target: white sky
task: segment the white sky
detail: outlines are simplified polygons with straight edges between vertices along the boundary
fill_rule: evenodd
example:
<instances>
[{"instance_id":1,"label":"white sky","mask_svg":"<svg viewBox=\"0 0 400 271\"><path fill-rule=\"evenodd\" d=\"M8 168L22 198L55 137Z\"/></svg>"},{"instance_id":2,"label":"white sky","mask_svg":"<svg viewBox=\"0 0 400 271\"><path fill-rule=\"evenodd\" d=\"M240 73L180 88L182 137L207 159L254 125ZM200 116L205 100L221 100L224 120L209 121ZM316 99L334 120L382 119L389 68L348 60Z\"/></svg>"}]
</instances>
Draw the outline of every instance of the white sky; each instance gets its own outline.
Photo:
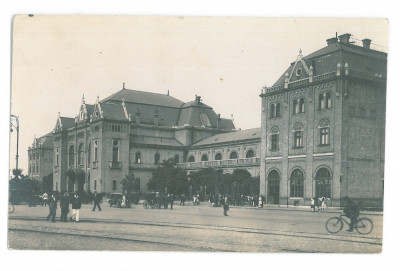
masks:
<instances>
[{"instance_id":1,"label":"white sky","mask_svg":"<svg viewBox=\"0 0 400 271\"><path fill-rule=\"evenodd\" d=\"M260 90L264 85L271 86L295 59L301 47L304 56L326 45L326 40L338 34L351 33L357 39L369 38L375 43L380 45L379 50L387 50L387 21L383 19L333 19L198 17L72 16L32 16L22 15L14 18L13 35L11 113L20 116L20 131L19 166L27 175L27 149L32 143L34 136L41 136L54 128L58 111L63 116L73 117L77 115L83 93L87 103L94 103L97 95L102 99L122 88L122 82L126 82L126 88L161 93L167 93L185 102L193 100L196 94L202 96L203 102L213 107L222 117L229 118L233 114L237 128L247 129L260 126ZM14 160L15 154L12 146L10 161ZM11 147L15 137L11 137Z\"/></svg>"}]
</instances>

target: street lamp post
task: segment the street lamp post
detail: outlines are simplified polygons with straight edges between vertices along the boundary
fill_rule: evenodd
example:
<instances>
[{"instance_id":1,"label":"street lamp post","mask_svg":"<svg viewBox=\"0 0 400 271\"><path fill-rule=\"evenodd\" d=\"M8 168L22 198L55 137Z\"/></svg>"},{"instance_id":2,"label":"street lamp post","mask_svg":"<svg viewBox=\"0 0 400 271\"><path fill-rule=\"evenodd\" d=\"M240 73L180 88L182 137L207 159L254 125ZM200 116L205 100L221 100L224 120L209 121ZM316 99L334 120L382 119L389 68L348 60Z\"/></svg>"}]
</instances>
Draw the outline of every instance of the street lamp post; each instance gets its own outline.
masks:
<instances>
[{"instance_id":1,"label":"street lamp post","mask_svg":"<svg viewBox=\"0 0 400 271\"><path fill-rule=\"evenodd\" d=\"M10 132L13 132L13 126L15 130L16 128L17 134L17 138L16 155L16 170L18 173L18 160L19 156L18 152L19 146L19 117L15 115L11 115L10 130ZM15 123L14 125L13 121L14 119Z\"/></svg>"}]
</instances>

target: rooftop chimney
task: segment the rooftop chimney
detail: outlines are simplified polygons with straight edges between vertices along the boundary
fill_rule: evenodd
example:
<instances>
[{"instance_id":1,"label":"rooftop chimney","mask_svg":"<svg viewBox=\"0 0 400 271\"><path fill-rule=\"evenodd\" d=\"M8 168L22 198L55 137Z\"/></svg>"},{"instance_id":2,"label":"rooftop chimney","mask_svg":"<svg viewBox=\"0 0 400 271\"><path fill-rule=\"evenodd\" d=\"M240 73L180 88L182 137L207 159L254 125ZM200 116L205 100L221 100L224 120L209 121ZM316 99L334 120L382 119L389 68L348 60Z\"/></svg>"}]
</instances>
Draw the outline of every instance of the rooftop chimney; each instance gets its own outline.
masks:
<instances>
[{"instance_id":1,"label":"rooftop chimney","mask_svg":"<svg viewBox=\"0 0 400 271\"><path fill-rule=\"evenodd\" d=\"M363 39L362 41L363 45L363 48L368 49L370 49L371 39L365 38L367 39Z\"/></svg>"},{"instance_id":2,"label":"rooftop chimney","mask_svg":"<svg viewBox=\"0 0 400 271\"><path fill-rule=\"evenodd\" d=\"M349 44L349 39L350 41L351 34L347 33L346 34L340 35L339 38L340 42L345 44Z\"/></svg>"},{"instance_id":3,"label":"rooftop chimney","mask_svg":"<svg viewBox=\"0 0 400 271\"><path fill-rule=\"evenodd\" d=\"M339 40L335 37L334 38L330 38L326 40L328 45L334 43L335 43Z\"/></svg>"}]
</instances>

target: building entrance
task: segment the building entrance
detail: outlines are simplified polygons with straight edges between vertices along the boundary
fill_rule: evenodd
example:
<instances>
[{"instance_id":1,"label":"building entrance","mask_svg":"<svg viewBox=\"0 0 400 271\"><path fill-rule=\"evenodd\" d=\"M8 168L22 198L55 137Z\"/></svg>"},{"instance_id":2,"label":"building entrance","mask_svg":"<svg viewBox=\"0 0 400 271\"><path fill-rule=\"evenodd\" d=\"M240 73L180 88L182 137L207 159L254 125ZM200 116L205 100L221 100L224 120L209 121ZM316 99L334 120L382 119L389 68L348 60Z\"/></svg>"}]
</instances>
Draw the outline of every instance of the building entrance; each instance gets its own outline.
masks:
<instances>
[{"instance_id":1,"label":"building entrance","mask_svg":"<svg viewBox=\"0 0 400 271\"><path fill-rule=\"evenodd\" d=\"M279 173L275 170L273 170L269 172L268 177L268 182L267 203L272 204L279 204L280 184L280 177Z\"/></svg>"}]
</instances>

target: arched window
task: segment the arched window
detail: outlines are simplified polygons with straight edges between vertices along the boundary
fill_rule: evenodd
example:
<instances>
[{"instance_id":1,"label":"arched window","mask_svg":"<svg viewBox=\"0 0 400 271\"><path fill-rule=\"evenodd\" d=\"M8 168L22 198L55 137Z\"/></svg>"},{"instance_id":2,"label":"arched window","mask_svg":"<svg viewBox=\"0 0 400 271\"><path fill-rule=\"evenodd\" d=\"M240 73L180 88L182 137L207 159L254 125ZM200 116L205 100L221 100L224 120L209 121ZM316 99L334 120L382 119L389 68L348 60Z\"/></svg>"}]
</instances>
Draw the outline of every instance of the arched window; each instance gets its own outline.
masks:
<instances>
[{"instance_id":1,"label":"arched window","mask_svg":"<svg viewBox=\"0 0 400 271\"><path fill-rule=\"evenodd\" d=\"M293 101L293 114L295 114L299 113L299 103L297 99L296 99L294 100Z\"/></svg>"},{"instance_id":2,"label":"arched window","mask_svg":"<svg viewBox=\"0 0 400 271\"><path fill-rule=\"evenodd\" d=\"M112 162L118 162L119 160L119 140L115 139L113 140L112 141L112 145L113 143L112 150Z\"/></svg>"},{"instance_id":3,"label":"arched window","mask_svg":"<svg viewBox=\"0 0 400 271\"><path fill-rule=\"evenodd\" d=\"M207 154L203 154L201 158L201 161L208 161L208 157Z\"/></svg>"},{"instance_id":4,"label":"arched window","mask_svg":"<svg viewBox=\"0 0 400 271\"><path fill-rule=\"evenodd\" d=\"M84 159L84 152L83 143L81 143L78 148L78 165L83 165Z\"/></svg>"},{"instance_id":5,"label":"arched window","mask_svg":"<svg viewBox=\"0 0 400 271\"><path fill-rule=\"evenodd\" d=\"M276 117L281 117L281 108L280 103L277 103L276 106Z\"/></svg>"},{"instance_id":6,"label":"arched window","mask_svg":"<svg viewBox=\"0 0 400 271\"><path fill-rule=\"evenodd\" d=\"M137 164L141 164L141 153L140 152L136 152L135 157L135 163Z\"/></svg>"},{"instance_id":7,"label":"arched window","mask_svg":"<svg viewBox=\"0 0 400 271\"><path fill-rule=\"evenodd\" d=\"M326 119L322 119L324 120L321 120L318 127L319 131L319 144L322 146L329 145L329 136L330 128L329 121Z\"/></svg>"},{"instance_id":8,"label":"arched window","mask_svg":"<svg viewBox=\"0 0 400 271\"><path fill-rule=\"evenodd\" d=\"M304 177L303 173L300 169L296 169L291 173L290 182L290 197L303 197L304 195Z\"/></svg>"},{"instance_id":9,"label":"arched window","mask_svg":"<svg viewBox=\"0 0 400 271\"><path fill-rule=\"evenodd\" d=\"M237 152L233 151L230 153L230 159L237 159L238 157L238 156Z\"/></svg>"},{"instance_id":10,"label":"arched window","mask_svg":"<svg viewBox=\"0 0 400 271\"><path fill-rule=\"evenodd\" d=\"M270 107L270 118L274 118L275 116L275 104L271 104Z\"/></svg>"},{"instance_id":11,"label":"arched window","mask_svg":"<svg viewBox=\"0 0 400 271\"><path fill-rule=\"evenodd\" d=\"M246 154L246 158L251 158L255 156L254 153L255 152L251 149L249 150L248 150Z\"/></svg>"},{"instance_id":12,"label":"arched window","mask_svg":"<svg viewBox=\"0 0 400 271\"><path fill-rule=\"evenodd\" d=\"M222 160L222 156L221 153L217 153L215 156L215 160Z\"/></svg>"},{"instance_id":13,"label":"arched window","mask_svg":"<svg viewBox=\"0 0 400 271\"><path fill-rule=\"evenodd\" d=\"M304 113L305 111L305 103L304 98L300 98L299 103L299 107L300 113Z\"/></svg>"},{"instance_id":14,"label":"arched window","mask_svg":"<svg viewBox=\"0 0 400 271\"><path fill-rule=\"evenodd\" d=\"M70 168L72 166L74 166L74 147L75 146L71 145L69 151L69 164Z\"/></svg>"},{"instance_id":15,"label":"arched window","mask_svg":"<svg viewBox=\"0 0 400 271\"><path fill-rule=\"evenodd\" d=\"M91 158L91 143L89 143L88 148L87 158L87 162L88 166L90 166Z\"/></svg>"},{"instance_id":16,"label":"arched window","mask_svg":"<svg viewBox=\"0 0 400 271\"><path fill-rule=\"evenodd\" d=\"M175 163L179 163L179 156L177 153L174 157L174 161Z\"/></svg>"},{"instance_id":17,"label":"arched window","mask_svg":"<svg viewBox=\"0 0 400 271\"><path fill-rule=\"evenodd\" d=\"M293 141L294 139L294 148L299 148L303 147L303 125L300 123L296 123L294 126L293 134L294 136Z\"/></svg>"},{"instance_id":18,"label":"arched window","mask_svg":"<svg viewBox=\"0 0 400 271\"><path fill-rule=\"evenodd\" d=\"M331 92L327 92L325 95L325 100L326 104L325 108L330 108L332 107L332 103Z\"/></svg>"},{"instance_id":19,"label":"arched window","mask_svg":"<svg viewBox=\"0 0 400 271\"><path fill-rule=\"evenodd\" d=\"M155 154L154 164L158 164L156 165L160 164L160 154L158 153Z\"/></svg>"},{"instance_id":20,"label":"arched window","mask_svg":"<svg viewBox=\"0 0 400 271\"><path fill-rule=\"evenodd\" d=\"M315 178L316 182L315 195L318 197L323 197L330 198L331 196L331 174L329 170L324 167L319 169L316 173L316 177Z\"/></svg>"},{"instance_id":21,"label":"arched window","mask_svg":"<svg viewBox=\"0 0 400 271\"><path fill-rule=\"evenodd\" d=\"M322 93L320 94L319 95L319 109L322 110L320 109L325 109L324 94Z\"/></svg>"},{"instance_id":22,"label":"arched window","mask_svg":"<svg viewBox=\"0 0 400 271\"><path fill-rule=\"evenodd\" d=\"M189 162L195 162L195 160L194 156L190 155L192 156L189 156L188 161Z\"/></svg>"},{"instance_id":23,"label":"arched window","mask_svg":"<svg viewBox=\"0 0 400 271\"><path fill-rule=\"evenodd\" d=\"M279 129L277 127L273 127L270 134L271 136L271 146L270 150L272 151L276 151L279 150Z\"/></svg>"}]
</instances>

